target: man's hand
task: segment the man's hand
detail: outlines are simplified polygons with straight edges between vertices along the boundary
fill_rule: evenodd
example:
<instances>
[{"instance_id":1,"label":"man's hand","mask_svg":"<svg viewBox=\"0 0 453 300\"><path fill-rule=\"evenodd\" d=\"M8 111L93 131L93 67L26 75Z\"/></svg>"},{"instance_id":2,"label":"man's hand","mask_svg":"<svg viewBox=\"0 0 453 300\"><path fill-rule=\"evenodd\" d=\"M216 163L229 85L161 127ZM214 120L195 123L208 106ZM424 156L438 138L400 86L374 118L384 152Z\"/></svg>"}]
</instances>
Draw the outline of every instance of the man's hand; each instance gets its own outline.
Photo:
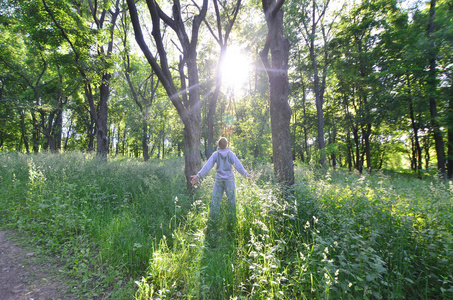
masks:
<instances>
[{"instance_id":1,"label":"man's hand","mask_svg":"<svg viewBox=\"0 0 453 300\"><path fill-rule=\"evenodd\" d=\"M253 181L253 176L250 174L249 174L246 176L249 182L253 182L254 180Z\"/></svg>"},{"instance_id":2,"label":"man's hand","mask_svg":"<svg viewBox=\"0 0 453 300\"><path fill-rule=\"evenodd\" d=\"M190 181L192 185L194 185L198 183L198 176L196 175L192 175L191 177L191 181Z\"/></svg>"}]
</instances>

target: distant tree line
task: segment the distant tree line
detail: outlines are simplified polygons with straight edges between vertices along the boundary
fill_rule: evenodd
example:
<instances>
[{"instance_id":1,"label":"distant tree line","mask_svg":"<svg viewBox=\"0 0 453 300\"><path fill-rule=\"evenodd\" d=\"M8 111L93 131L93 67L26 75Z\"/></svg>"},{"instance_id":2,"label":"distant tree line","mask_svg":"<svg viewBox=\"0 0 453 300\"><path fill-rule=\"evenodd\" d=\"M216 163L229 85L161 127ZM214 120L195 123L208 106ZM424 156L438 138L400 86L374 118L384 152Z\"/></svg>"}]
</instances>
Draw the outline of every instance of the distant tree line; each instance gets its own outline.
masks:
<instances>
[{"instance_id":1,"label":"distant tree line","mask_svg":"<svg viewBox=\"0 0 453 300\"><path fill-rule=\"evenodd\" d=\"M259 161L272 161L279 182L289 185L294 181L292 160L329 167L344 167L360 172L402 167L404 159L413 171L420 175L430 169L436 169L442 177L453 177L453 0L407 1L385 0L341 1L309 0L251 1L201 0L197 1L69 0L4 0L0 6L0 149L36 153L42 151L59 152L72 150L95 152L101 157L121 155L150 159L185 155L186 178L200 168L200 162L214 151L216 138L225 134L240 156ZM250 58L254 67L241 92L223 84L220 66L231 44L238 45Z\"/></svg>"}]
</instances>

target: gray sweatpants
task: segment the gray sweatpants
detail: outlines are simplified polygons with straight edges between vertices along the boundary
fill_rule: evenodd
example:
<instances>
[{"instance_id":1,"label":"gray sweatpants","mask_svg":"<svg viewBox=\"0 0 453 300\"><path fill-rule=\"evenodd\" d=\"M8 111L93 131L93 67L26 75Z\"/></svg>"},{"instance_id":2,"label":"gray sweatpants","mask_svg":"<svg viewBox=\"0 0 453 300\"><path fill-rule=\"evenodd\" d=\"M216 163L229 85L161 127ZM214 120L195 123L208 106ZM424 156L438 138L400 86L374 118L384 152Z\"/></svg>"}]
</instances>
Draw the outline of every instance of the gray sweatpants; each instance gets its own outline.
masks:
<instances>
[{"instance_id":1,"label":"gray sweatpants","mask_svg":"<svg viewBox=\"0 0 453 300\"><path fill-rule=\"evenodd\" d=\"M228 180L222 180L216 179L214 185L212 193L212 198L210 210L210 219L214 221L218 221L219 216L220 212L220 205L224 190L228 198L228 203L230 212L234 218L236 214L236 194L235 196L236 188L234 179Z\"/></svg>"}]
</instances>

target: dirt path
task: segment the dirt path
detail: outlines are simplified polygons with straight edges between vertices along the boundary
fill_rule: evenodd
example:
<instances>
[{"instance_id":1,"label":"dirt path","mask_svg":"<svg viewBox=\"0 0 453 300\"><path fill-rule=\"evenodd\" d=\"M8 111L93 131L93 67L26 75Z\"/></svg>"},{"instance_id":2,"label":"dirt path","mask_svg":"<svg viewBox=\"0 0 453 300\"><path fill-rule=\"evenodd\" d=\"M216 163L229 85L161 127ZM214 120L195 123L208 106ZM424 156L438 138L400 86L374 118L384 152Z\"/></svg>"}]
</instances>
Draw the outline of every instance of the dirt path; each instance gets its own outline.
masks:
<instances>
[{"instance_id":1,"label":"dirt path","mask_svg":"<svg viewBox=\"0 0 453 300\"><path fill-rule=\"evenodd\" d=\"M38 300L75 299L65 292L65 285L62 280L56 279L55 271L59 269L54 262L49 262L49 260L40 256L33 252L29 252L14 242L14 232L0 230L0 300Z\"/></svg>"}]
</instances>

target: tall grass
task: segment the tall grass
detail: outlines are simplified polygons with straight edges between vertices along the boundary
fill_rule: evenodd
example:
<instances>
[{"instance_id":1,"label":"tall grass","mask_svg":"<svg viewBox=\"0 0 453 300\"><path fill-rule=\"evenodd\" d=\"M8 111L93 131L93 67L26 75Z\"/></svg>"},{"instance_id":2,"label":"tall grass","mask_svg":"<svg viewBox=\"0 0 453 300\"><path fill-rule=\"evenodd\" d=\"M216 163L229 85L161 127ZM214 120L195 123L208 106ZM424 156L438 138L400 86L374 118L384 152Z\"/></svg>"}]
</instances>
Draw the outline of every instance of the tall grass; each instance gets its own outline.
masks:
<instances>
[{"instance_id":1,"label":"tall grass","mask_svg":"<svg viewBox=\"0 0 453 300\"><path fill-rule=\"evenodd\" d=\"M0 155L0 224L15 228L31 236L43 250L62 257L66 263L64 270L74 279L74 290L85 298L106 297L112 299L399 299L451 299L453 295L453 187L450 183L431 178L420 180L410 176L382 172L371 175L351 174L343 170L325 173L303 166L296 168L295 195L282 197L272 182L272 170L268 165L252 170L258 180L254 184L237 177L237 221L233 229L224 222L214 229L208 221L210 197L213 179L207 178L192 198L185 195L182 159L145 163L132 160L113 159L107 162L99 162L93 157L81 154L55 155L26 155L9 153Z\"/></svg>"},{"instance_id":2,"label":"tall grass","mask_svg":"<svg viewBox=\"0 0 453 300\"><path fill-rule=\"evenodd\" d=\"M28 155L13 153L2 153L0 157L0 225L16 228L30 235L43 251L62 257L66 263L64 271L74 278L74 291L85 297L96 297L103 293L109 293L112 299L124 298L129 299L133 298L134 289L133 280L145 272L154 249L164 235L172 240L172 231L179 225L183 208L174 199L179 199L185 203L190 203L184 191L185 184L183 177L183 162L179 160L168 162L144 163L131 160L121 160L117 159L106 162L100 161L89 155L74 153L66 155L52 155L48 154Z\"/></svg>"}]
</instances>

